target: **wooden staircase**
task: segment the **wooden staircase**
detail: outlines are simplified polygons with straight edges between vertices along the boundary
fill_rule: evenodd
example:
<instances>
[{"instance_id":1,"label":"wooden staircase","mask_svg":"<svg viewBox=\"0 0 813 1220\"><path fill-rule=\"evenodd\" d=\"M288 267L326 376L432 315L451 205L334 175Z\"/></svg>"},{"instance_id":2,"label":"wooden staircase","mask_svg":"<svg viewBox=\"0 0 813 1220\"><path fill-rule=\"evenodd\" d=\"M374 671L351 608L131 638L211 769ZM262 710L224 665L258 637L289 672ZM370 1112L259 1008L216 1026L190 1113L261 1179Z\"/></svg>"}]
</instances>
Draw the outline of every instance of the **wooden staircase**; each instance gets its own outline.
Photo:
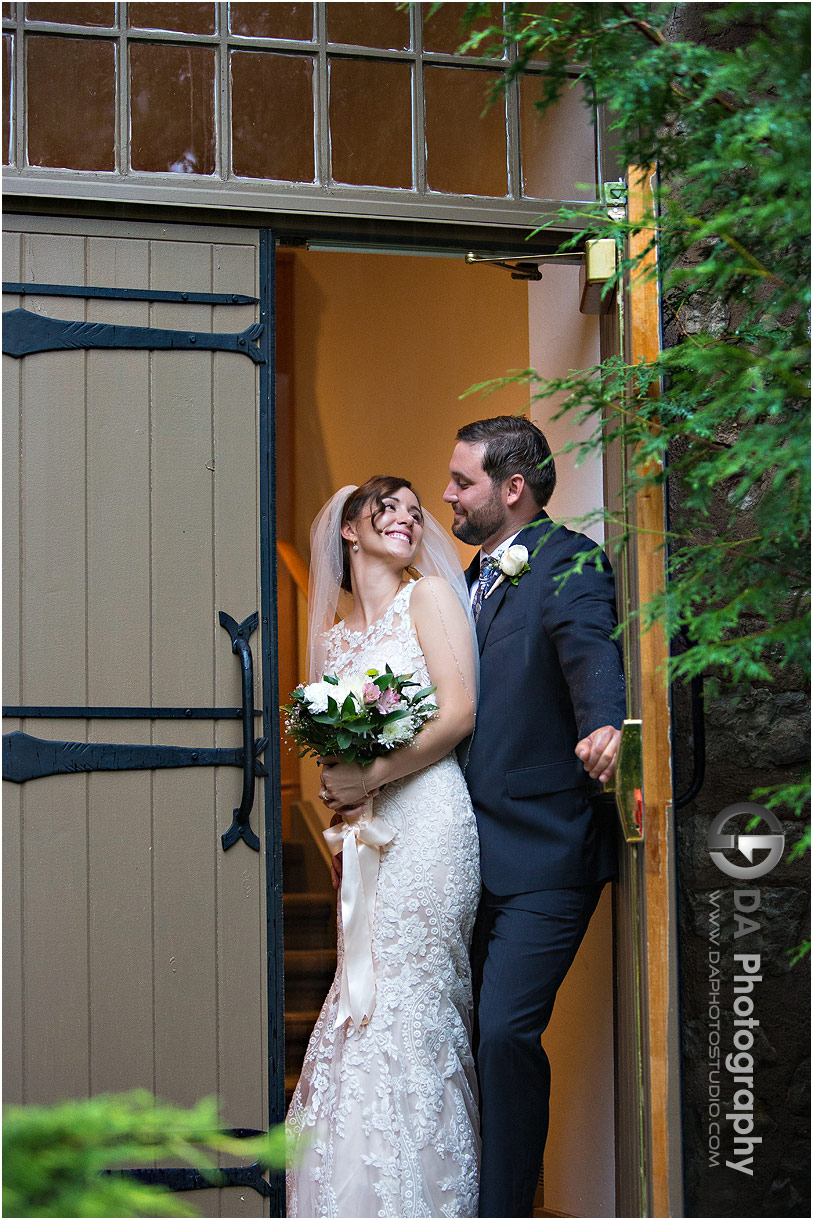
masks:
<instances>
[{"instance_id":1,"label":"wooden staircase","mask_svg":"<svg viewBox=\"0 0 813 1220\"><path fill-rule=\"evenodd\" d=\"M330 881L329 855L312 808L303 802L292 805L292 839L283 842L283 893L286 1061L285 1067L286 1101L290 1100L298 1079L308 1040L335 973L336 965L336 897Z\"/></svg>"}]
</instances>

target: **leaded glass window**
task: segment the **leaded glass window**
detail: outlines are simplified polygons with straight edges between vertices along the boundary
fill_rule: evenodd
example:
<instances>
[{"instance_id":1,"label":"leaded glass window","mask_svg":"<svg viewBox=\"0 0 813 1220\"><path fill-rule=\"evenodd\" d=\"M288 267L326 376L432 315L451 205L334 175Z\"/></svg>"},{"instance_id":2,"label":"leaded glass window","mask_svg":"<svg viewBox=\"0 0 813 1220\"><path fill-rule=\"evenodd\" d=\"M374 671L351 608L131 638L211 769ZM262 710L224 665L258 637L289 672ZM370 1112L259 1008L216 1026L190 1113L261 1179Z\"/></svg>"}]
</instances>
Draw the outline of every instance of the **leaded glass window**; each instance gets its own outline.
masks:
<instances>
[{"instance_id":1,"label":"leaded glass window","mask_svg":"<svg viewBox=\"0 0 813 1220\"><path fill-rule=\"evenodd\" d=\"M400 217L452 219L473 215L524 224L546 204L596 198L596 132L576 83L558 106L541 120L532 105L545 69L540 63L485 110L486 94L508 60L483 62L459 53L461 5L449 4L430 16L431 4L413 4L407 12L394 3L324 3L3 3L4 82L3 149L6 190L59 195L70 180L72 194L285 209L362 212L372 206ZM499 20L503 6L492 5L492 16Z\"/></svg>"}]
</instances>

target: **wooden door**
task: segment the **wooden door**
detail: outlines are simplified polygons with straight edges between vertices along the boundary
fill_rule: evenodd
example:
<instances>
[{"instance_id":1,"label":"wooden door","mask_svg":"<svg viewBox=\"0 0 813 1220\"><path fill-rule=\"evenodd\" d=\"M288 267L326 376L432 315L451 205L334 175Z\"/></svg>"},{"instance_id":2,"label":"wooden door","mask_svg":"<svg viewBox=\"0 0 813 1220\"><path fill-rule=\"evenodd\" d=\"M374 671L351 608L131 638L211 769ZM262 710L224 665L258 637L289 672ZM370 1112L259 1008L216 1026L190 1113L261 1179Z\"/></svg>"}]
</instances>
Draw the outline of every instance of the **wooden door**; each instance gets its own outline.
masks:
<instances>
[{"instance_id":1,"label":"wooden door","mask_svg":"<svg viewBox=\"0 0 813 1220\"><path fill-rule=\"evenodd\" d=\"M48 774L4 785L5 1002L4 1073L6 1102L42 1103L141 1086L181 1106L215 1094L225 1127L263 1130L283 1116L281 936L273 537L273 240L257 230L8 216L4 238L5 310L19 310L4 328L4 382L5 579L4 584L4 766L21 742L14 730L50 743L32 750ZM262 1215L279 1209L279 1187L255 1178L254 1188L202 1189L193 1202L210 1215ZM221 839L263 763L270 778L258 779L250 820L259 851L248 831L226 851ZM254 677L249 684L244 642L235 654L221 611L240 624L258 613L260 626L250 635ZM273 742L244 766L243 687L258 711L251 736Z\"/></svg>"},{"instance_id":2,"label":"wooden door","mask_svg":"<svg viewBox=\"0 0 813 1220\"><path fill-rule=\"evenodd\" d=\"M642 842L622 845L620 874L615 893L616 990L617 1215L682 1215L675 885L676 871L672 800L670 703L664 673L669 645L659 624L642 633L634 613L663 587L665 509L663 488L651 488L625 504L622 492L637 456L616 444L605 455L605 502L610 512L633 529L629 548L614 558L623 618L629 620L624 639L629 718L641 722L642 761ZM639 273L618 295L612 310L602 318L602 358L621 353L628 363L654 358L658 351L660 328L658 282ZM629 183L629 216L636 221L652 207L651 181L635 176ZM608 526L608 550L622 529ZM648 237L645 232L635 239L643 250Z\"/></svg>"}]
</instances>

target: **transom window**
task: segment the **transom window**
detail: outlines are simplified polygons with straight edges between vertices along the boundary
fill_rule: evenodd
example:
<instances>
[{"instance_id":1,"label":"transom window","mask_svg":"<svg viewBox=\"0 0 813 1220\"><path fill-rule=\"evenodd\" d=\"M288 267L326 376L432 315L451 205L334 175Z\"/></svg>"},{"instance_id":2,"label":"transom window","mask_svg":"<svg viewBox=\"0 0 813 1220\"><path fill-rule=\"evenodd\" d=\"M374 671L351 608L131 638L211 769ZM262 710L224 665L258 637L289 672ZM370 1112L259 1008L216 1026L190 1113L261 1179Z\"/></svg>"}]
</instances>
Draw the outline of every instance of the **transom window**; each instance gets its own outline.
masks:
<instances>
[{"instance_id":1,"label":"transom window","mask_svg":"<svg viewBox=\"0 0 813 1220\"><path fill-rule=\"evenodd\" d=\"M597 189L595 130L576 82L556 109L540 118L534 107L545 65L538 65L486 109L486 96L509 60L481 62L460 53L462 5L450 3L431 15L431 4L351 3L3 3L4 102L2 139L6 189L60 194L69 191L111 198L229 204L252 207L353 212L375 200L383 212L400 215L528 220L546 202L593 200ZM492 19L500 20L502 5L492 5Z\"/></svg>"}]
</instances>

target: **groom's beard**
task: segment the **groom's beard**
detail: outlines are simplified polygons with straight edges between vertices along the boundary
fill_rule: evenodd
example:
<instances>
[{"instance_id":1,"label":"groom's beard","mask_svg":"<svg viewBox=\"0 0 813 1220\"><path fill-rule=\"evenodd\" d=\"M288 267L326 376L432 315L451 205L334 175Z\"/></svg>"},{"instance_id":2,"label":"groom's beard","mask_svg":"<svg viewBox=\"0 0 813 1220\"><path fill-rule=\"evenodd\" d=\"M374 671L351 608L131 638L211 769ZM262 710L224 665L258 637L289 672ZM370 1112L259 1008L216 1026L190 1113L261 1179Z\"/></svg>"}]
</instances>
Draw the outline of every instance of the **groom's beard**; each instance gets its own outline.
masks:
<instances>
[{"instance_id":1,"label":"groom's beard","mask_svg":"<svg viewBox=\"0 0 813 1220\"><path fill-rule=\"evenodd\" d=\"M466 511L452 526L452 533L461 541L470 545L479 546L483 541L496 535L501 531L505 523L505 509L500 496L499 488L495 487L488 499L476 508ZM458 504L458 512L462 511Z\"/></svg>"}]
</instances>

